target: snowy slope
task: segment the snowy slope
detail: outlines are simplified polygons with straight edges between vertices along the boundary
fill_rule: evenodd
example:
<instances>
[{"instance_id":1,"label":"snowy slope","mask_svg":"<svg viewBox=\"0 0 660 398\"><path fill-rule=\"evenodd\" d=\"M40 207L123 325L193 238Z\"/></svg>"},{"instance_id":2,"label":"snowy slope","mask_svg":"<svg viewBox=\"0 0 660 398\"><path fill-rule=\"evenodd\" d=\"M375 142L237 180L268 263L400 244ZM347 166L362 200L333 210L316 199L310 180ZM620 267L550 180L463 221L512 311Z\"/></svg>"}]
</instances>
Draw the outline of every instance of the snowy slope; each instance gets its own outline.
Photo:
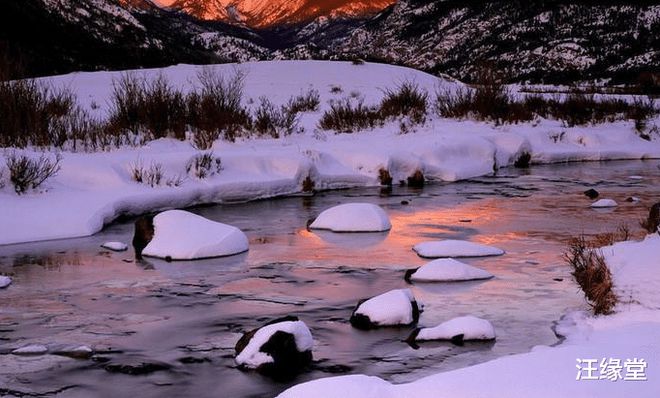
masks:
<instances>
[{"instance_id":1,"label":"snowy slope","mask_svg":"<svg viewBox=\"0 0 660 398\"><path fill-rule=\"evenodd\" d=\"M103 153L64 153L61 172L45 185L46 192L17 196L8 185L0 191L1 244L92 235L120 215L183 207L204 203L217 203L273 197L301 192L303 179L312 178L317 189L378 185L378 170L387 167L395 181L404 180L419 168L428 180L453 181L492 173L493 169L510 165L525 151L531 152L533 162L544 163L582 160L629 159L660 157L660 140L644 141L636 135L631 121L591 127L566 128L558 121L544 120L533 123L496 127L491 124L440 119L430 113L428 123L407 134L400 134L398 121L370 131L351 134L336 134L316 128L319 118L332 101L357 93L369 104L378 103L385 89L406 80L412 80L431 93L439 86L451 88L461 84L409 69L379 64L356 65L323 61L291 61L217 65L218 70L231 74L237 66L246 73L245 106L254 107L259 97L265 95L277 105L286 103L291 97L311 88L317 89L321 96L320 111L301 115L300 126L304 132L279 139L254 139L235 142L217 141L212 149L222 159L223 171L207 180L185 179L180 187L151 187L133 182L130 177L130 166L138 161L145 165L161 163L167 176L186 176L186 163L198 152L189 143L166 139L152 142L142 148L125 148ZM82 106L98 117L106 117L113 80L120 76L119 72L72 73L47 79L56 86L71 87L76 93ZM156 76L161 73L174 84L185 89L192 86L201 67L180 65L163 69L143 70L135 73ZM557 141L551 138L559 132L564 132L564 139ZM334 87L341 87L341 93L332 93Z\"/></svg>"}]
</instances>

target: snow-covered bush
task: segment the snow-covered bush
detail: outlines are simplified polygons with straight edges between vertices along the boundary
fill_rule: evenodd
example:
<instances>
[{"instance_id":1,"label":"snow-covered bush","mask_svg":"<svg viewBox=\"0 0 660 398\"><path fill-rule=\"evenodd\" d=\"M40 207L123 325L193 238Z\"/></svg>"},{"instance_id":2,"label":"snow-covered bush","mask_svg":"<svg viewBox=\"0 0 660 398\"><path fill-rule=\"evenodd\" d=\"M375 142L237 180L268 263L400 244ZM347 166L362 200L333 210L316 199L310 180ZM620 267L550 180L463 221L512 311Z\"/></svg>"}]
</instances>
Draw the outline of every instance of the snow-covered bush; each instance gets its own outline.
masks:
<instances>
[{"instance_id":1,"label":"snow-covered bush","mask_svg":"<svg viewBox=\"0 0 660 398\"><path fill-rule=\"evenodd\" d=\"M36 189L48 179L56 174L60 169L61 155L57 154L53 159L44 155L39 156L39 158L32 158L24 154L23 155L13 152L7 156L6 163L9 173L10 181L13 186L16 193L20 195L31 189Z\"/></svg>"},{"instance_id":2,"label":"snow-covered bush","mask_svg":"<svg viewBox=\"0 0 660 398\"><path fill-rule=\"evenodd\" d=\"M213 152L204 152L196 155L187 163L186 168L187 175L191 175L199 179L205 179L214 176L223 170L221 158L214 156Z\"/></svg>"}]
</instances>

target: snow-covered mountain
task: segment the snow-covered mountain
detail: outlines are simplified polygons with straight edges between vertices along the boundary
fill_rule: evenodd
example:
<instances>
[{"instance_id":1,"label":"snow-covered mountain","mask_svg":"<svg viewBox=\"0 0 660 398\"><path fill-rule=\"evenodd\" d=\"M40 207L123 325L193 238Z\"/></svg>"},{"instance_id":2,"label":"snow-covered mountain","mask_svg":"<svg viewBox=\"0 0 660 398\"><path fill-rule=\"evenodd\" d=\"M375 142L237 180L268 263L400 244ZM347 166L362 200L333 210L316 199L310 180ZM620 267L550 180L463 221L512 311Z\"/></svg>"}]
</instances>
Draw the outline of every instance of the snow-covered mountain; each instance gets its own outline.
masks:
<instances>
[{"instance_id":1,"label":"snow-covered mountain","mask_svg":"<svg viewBox=\"0 0 660 398\"><path fill-rule=\"evenodd\" d=\"M171 0L160 2L175 9L179 9L201 19L212 20L221 20L226 22L243 23L248 26L261 28L289 24L308 22L318 17L361 17L374 14L392 4L396 0L359 0L355 1L345 0Z\"/></svg>"},{"instance_id":2,"label":"snow-covered mountain","mask_svg":"<svg viewBox=\"0 0 660 398\"><path fill-rule=\"evenodd\" d=\"M644 71L660 74L660 5L656 2L645 1L569 2L554 0L502 1L463 1L399 0L395 5L362 24L345 28L342 32L327 33L333 29L333 23L310 26L299 31L298 43L307 43L312 54L318 48L334 57L357 57L404 65L435 73L442 72L467 81L473 79L481 66L486 63L506 72L512 81L534 81L561 82L611 77L629 79Z\"/></svg>"}]
</instances>

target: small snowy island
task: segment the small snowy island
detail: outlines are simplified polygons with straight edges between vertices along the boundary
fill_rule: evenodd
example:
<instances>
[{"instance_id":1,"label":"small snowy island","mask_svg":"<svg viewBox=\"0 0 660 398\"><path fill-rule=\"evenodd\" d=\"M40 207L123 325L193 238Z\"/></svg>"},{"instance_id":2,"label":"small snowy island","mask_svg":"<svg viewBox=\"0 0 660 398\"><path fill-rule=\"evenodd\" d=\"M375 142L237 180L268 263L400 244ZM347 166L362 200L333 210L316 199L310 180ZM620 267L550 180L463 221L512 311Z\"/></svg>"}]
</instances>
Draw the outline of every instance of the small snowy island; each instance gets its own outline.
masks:
<instances>
[{"instance_id":1,"label":"small snowy island","mask_svg":"<svg viewBox=\"0 0 660 398\"><path fill-rule=\"evenodd\" d=\"M350 203L333 207L322 212L310 226L311 229L329 230L335 232L383 232L391 229L391 224L388 216L382 208L376 205L365 203Z\"/></svg>"},{"instance_id":2,"label":"small snowy island","mask_svg":"<svg viewBox=\"0 0 660 398\"><path fill-rule=\"evenodd\" d=\"M439 241L435 241L423 242L415 245L413 249L420 257L427 258L445 258L468 257L476 257L497 256L505 254L504 250L490 246L467 241L457 240L443 240Z\"/></svg>"},{"instance_id":3,"label":"small snowy island","mask_svg":"<svg viewBox=\"0 0 660 398\"><path fill-rule=\"evenodd\" d=\"M190 260L229 256L245 252L249 247L247 236L238 228L210 220L190 212L178 210L171 210L159 214L153 218L154 236L141 253L145 256L175 260Z\"/></svg>"},{"instance_id":4,"label":"small snowy island","mask_svg":"<svg viewBox=\"0 0 660 398\"><path fill-rule=\"evenodd\" d=\"M407 271L405 277L406 281L411 282L453 282L460 281L481 280L493 278L493 274L481 269L450 258L442 258L428 263L417 269Z\"/></svg>"}]
</instances>

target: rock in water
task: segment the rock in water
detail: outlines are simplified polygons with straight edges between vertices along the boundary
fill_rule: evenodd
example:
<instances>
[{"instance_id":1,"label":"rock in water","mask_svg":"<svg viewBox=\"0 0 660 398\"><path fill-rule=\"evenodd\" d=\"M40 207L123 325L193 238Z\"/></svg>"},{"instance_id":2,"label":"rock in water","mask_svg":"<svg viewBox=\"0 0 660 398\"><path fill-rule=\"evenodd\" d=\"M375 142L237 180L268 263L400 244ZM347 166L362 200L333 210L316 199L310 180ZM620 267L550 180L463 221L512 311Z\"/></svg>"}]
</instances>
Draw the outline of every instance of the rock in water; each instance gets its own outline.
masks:
<instances>
[{"instance_id":1,"label":"rock in water","mask_svg":"<svg viewBox=\"0 0 660 398\"><path fill-rule=\"evenodd\" d=\"M149 243L153 239L154 233L154 227L153 223L154 217L150 215L140 217L135 223L135 231L132 243L135 251L136 258L141 260L143 250Z\"/></svg>"},{"instance_id":2,"label":"rock in water","mask_svg":"<svg viewBox=\"0 0 660 398\"><path fill-rule=\"evenodd\" d=\"M429 258L467 257L479 257L503 255L505 252L501 249L490 246L467 241L457 240L443 240L441 241L433 241L423 242L415 245L413 249L420 257Z\"/></svg>"},{"instance_id":3,"label":"rock in water","mask_svg":"<svg viewBox=\"0 0 660 398\"><path fill-rule=\"evenodd\" d=\"M242 253L248 250L249 246L247 237L242 231L235 227L210 220L190 212L178 210L173 210L160 213L153 218L153 237L142 251L143 256L155 257L170 260L190 260L228 256Z\"/></svg>"},{"instance_id":4,"label":"rock in water","mask_svg":"<svg viewBox=\"0 0 660 398\"><path fill-rule=\"evenodd\" d=\"M474 280L489 279L494 276L490 273L481 269L450 258L444 258L429 262L421 267L416 269L407 271L404 279L409 282L444 282L467 281Z\"/></svg>"},{"instance_id":5,"label":"rock in water","mask_svg":"<svg viewBox=\"0 0 660 398\"><path fill-rule=\"evenodd\" d=\"M652 206L649 212L649 215L647 219L644 224L648 232L652 233L656 232L660 233L660 201Z\"/></svg>"},{"instance_id":6,"label":"rock in water","mask_svg":"<svg viewBox=\"0 0 660 398\"><path fill-rule=\"evenodd\" d=\"M590 199L595 199L599 196L599 192L594 189L590 189L584 192L584 194Z\"/></svg>"},{"instance_id":7,"label":"rock in water","mask_svg":"<svg viewBox=\"0 0 660 398\"><path fill-rule=\"evenodd\" d=\"M244 334L235 345L236 356L235 361L241 367L247 369L254 369L261 373L277 379L290 379L302 371L312 360L313 337L310 331L306 325L296 317L290 316L271 321L259 328L250 331Z\"/></svg>"},{"instance_id":8,"label":"rock in water","mask_svg":"<svg viewBox=\"0 0 660 398\"><path fill-rule=\"evenodd\" d=\"M416 170L413 174L407 178L407 183L409 187L416 188L423 188L425 184L425 179L424 175L421 170Z\"/></svg>"},{"instance_id":9,"label":"rock in water","mask_svg":"<svg viewBox=\"0 0 660 398\"><path fill-rule=\"evenodd\" d=\"M12 283L12 279L10 277L4 276L0 276L0 289L6 288L7 287Z\"/></svg>"},{"instance_id":10,"label":"rock in water","mask_svg":"<svg viewBox=\"0 0 660 398\"><path fill-rule=\"evenodd\" d=\"M492 340L496 338L495 331L491 323L486 320L472 316L463 316L452 319L432 328L421 328L414 331L408 339L408 342L419 341L446 340L452 341L456 344L460 344L464 341L481 340Z\"/></svg>"},{"instance_id":11,"label":"rock in water","mask_svg":"<svg viewBox=\"0 0 660 398\"><path fill-rule=\"evenodd\" d=\"M126 251L128 249L128 245L122 242L107 242L101 245L101 247L106 248L106 249L118 252Z\"/></svg>"},{"instance_id":12,"label":"rock in water","mask_svg":"<svg viewBox=\"0 0 660 398\"><path fill-rule=\"evenodd\" d=\"M350 203L333 207L322 212L308 228L312 229L329 230L335 232L381 232L391 230L391 224L388 216L383 209L376 205L365 203Z\"/></svg>"},{"instance_id":13,"label":"rock in water","mask_svg":"<svg viewBox=\"0 0 660 398\"><path fill-rule=\"evenodd\" d=\"M618 206L617 202L611 199L601 199L591 204L592 209L593 208L609 208L616 207Z\"/></svg>"},{"instance_id":14,"label":"rock in water","mask_svg":"<svg viewBox=\"0 0 660 398\"><path fill-rule=\"evenodd\" d=\"M420 309L412 293L409 289L399 289L388 292L360 302L354 311L350 319L351 325L358 329L367 330L387 326L403 326L416 324L419 319Z\"/></svg>"}]
</instances>

